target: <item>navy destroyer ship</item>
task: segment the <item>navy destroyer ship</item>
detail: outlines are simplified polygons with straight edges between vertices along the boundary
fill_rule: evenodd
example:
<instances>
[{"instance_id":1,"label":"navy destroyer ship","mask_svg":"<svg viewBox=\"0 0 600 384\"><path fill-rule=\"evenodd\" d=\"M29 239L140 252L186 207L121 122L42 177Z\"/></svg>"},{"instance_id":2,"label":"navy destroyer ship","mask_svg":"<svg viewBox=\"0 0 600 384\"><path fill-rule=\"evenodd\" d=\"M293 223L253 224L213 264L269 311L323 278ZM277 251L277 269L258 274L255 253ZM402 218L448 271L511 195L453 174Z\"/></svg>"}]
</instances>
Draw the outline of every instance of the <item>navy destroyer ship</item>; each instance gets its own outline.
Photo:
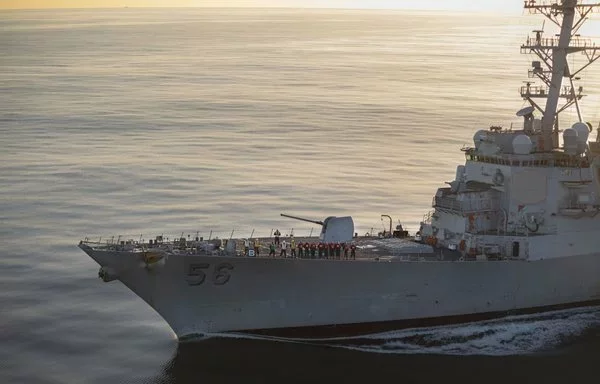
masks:
<instances>
[{"instance_id":1,"label":"navy destroyer ship","mask_svg":"<svg viewBox=\"0 0 600 384\"><path fill-rule=\"evenodd\" d=\"M296 239L297 257L273 257L266 246L272 239L260 239L255 254L252 243L258 239L222 240L182 237L170 242L159 236L147 242L128 239L106 242L83 239L78 246L100 265L99 275L105 282L119 280L160 314L180 339L208 333L239 332L286 337L317 338L375 332L405 326L421 326L600 303L600 142L589 140L592 125L583 118L580 106L584 90L576 84L582 71L600 57L600 48L578 34L580 28L598 5L574 0L524 2L527 12L543 15L561 30L546 36L544 29L536 30L521 47L521 52L536 55L528 75L541 81L540 86L528 81L519 91L527 106L516 113L523 122L508 128L496 126L475 132L473 145L464 149L466 164L457 166L455 179L434 194L431 212L425 215L418 232L412 237L400 230L377 236L356 236L352 217L333 217L314 222L322 226L319 238ZM559 129L560 113L571 106L576 109L578 118ZM567 58L577 53L585 63L576 69Z\"/></svg>"}]
</instances>

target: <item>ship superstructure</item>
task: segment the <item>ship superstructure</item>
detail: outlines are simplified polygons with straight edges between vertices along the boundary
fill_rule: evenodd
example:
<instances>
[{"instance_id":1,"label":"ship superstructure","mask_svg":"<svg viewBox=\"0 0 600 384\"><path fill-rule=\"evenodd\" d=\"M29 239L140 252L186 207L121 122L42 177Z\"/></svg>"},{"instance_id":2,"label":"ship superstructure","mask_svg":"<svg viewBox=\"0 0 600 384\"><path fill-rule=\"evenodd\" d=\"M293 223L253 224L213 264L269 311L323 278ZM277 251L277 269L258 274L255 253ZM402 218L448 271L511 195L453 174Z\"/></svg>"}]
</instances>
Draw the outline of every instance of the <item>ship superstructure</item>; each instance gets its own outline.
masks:
<instances>
[{"instance_id":1,"label":"ship superstructure","mask_svg":"<svg viewBox=\"0 0 600 384\"><path fill-rule=\"evenodd\" d=\"M511 258L532 260L593 251L589 238L600 232L600 175L598 165L599 143L588 141L593 125L583 120L579 102L583 96L583 88L575 84L581 72L600 57L600 48L590 41L579 36L578 31L597 4L580 4L574 0L554 2L525 1L525 9L533 13L541 13L561 28L558 34L546 38L543 30L536 30L521 47L521 52L537 55L528 74L541 80L541 87L530 82L520 89L521 97L531 105L518 111L517 115L523 118L522 126L507 129L497 126L475 132L473 146L464 148L466 163L457 167L455 179L447 187L438 189L433 201L434 210L428 214L422 222L420 234L424 241L432 245L460 251L464 259ZM559 114L570 106L576 106L578 121L562 131L562 147L559 143ZM585 64L578 68L570 68L567 58L573 53L585 57Z\"/></svg>"},{"instance_id":2,"label":"ship superstructure","mask_svg":"<svg viewBox=\"0 0 600 384\"><path fill-rule=\"evenodd\" d=\"M433 210L424 217L419 230L412 238L399 226L395 236L356 236L352 218L331 216L320 222L288 215L281 215L322 225L319 238L293 239L303 248L299 257L281 258L266 244L273 239L254 239L254 250L247 239L207 240L182 236L171 242L160 236L150 241L81 241L78 246L100 265L99 275L105 282L119 280L157 311L180 338L206 333L231 331L297 337L320 337L374 332L406 325L417 326L600 303L600 143L589 141L592 124L584 120L580 104L584 91L576 83L582 71L598 59L600 53L594 44L577 34L589 14L600 4L587 4L574 0L524 2L525 10L541 14L561 28L558 34L546 37L543 29L536 30L521 47L522 52L536 55L528 76L540 79L543 85L526 84L519 92L528 105L517 112L523 124L505 129L497 126L475 132L473 146L464 149L466 164L457 166L455 178L433 196ZM578 119L561 131L559 114L569 107L576 107ZM566 59L572 54L583 55L585 63L577 69Z\"/></svg>"}]
</instances>

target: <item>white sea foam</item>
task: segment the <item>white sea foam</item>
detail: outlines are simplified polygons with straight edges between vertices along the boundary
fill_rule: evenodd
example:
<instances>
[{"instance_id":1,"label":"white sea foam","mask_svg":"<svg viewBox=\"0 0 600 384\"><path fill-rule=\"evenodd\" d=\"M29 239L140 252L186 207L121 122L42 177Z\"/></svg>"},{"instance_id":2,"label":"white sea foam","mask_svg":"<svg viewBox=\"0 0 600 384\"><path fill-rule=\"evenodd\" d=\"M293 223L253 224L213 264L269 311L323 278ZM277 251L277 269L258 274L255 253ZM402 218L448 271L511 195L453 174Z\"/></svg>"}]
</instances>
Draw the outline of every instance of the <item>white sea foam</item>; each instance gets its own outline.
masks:
<instances>
[{"instance_id":1,"label":"white sea foam","mask_svg":"<svg viewBox=\"0 0 600 384\"><path fill-rule=\"evenodd\" d=\"M375 353L402 354L482 355L499 356L531 354L551 350L578 336L587 329L600 326L600 307L586 307L538 314L511 316L492 320L453 325L406 329L352 337L319 338L290 338L234 333L212 333L191 337L185 341L195 342L213 338L243 339L321 345Z\"/></svg>"},{"instance_id":2,"label":"white sea foam","mask_svg":"<svg viewBox=\"0 0 600 384\"><path fill-rule=\"evenodd\" d=\"M408 329L346 339L343 343L339 338L334 345L345 348L382 353L438 354L461 355L510 355L534 353L554 348L579 335L588 328L600 326L600 307L595 307L519 316L512 316L495 320L456 325L417 329Z\"/></svg>"}]
</instances>

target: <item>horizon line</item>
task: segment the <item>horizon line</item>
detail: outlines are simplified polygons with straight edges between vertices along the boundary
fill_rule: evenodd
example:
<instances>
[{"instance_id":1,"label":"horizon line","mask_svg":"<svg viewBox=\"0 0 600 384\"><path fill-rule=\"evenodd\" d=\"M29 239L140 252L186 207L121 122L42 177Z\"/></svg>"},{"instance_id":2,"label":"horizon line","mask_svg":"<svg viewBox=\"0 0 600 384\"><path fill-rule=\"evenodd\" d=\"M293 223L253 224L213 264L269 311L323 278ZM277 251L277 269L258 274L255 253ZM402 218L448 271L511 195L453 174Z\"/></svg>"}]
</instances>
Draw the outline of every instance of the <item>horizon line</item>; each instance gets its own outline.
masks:
<instances>
[{"instance_id":1,"label":"horizon line","mask_svg":"<svg viewBox=\"0 0 600 384\"><path fill-rule=\"evenodd\" d=\"M325 6L317 7L313 6L309 7L295 6L262 6L258 5L252 6L184 6L147 6L130 6L108 7L97 7L93 6L87 7L52 7L8 8L0 8L0 11L56 10L87 10L100 9L104 10L115 9L203 9L284 9L288 10L292 9L307 10L333 10L356 11L411 11L434 12L466 13L471 14L475 13L482 14L500 13L509 15L514 13L509 11L487 10L463 10L440 8L418 8L414 7L400 8L388 8L382 7L378 8L362 7L329 7Z\"/></svg>"}]
</instances>

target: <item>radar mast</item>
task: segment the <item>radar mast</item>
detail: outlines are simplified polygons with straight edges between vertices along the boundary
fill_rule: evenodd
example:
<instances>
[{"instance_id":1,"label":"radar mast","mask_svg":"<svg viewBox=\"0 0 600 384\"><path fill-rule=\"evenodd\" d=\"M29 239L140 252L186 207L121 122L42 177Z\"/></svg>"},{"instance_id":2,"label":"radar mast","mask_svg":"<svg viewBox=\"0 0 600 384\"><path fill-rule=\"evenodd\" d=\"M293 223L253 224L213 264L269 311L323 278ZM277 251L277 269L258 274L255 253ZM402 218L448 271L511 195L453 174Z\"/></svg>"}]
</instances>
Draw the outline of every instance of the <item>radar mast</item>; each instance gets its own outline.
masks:
<instances>
[{"instance_id":1,"label":"radar mast","mask_svg":"<svg viewBox=\"0 0 600 384\"><path fill-rule=\"evenodd\" d=\"M596 9L600 7L600 3L584 4L577 0L555 0L551 1L537 0L525 0L523 7L531 13L540 13L560 28L560 32L551 37L543 37L544 29L534 30L535 35L528 37L526 42L521 46L521 53L535 53L541 61L533 61L529 76L539 78L546 85L538 86L533 86L529 83L521 88L521 96L525 99L536 109L542 113L540 150L549 151L558 147L558 114L574 104L577 110L579 121L582 121L579 101L584 95L582 86L575 87L574 81L579 79L577 75L600 57L600 47L586 39L582 39L577 32L587 19L588 15ZM568 54L580 52L585 56L587 62L579 68L570 68L567 59ZM546 103L543 108L533 99L546 98ZM569 85L562 86L563 78L567 78ZM558 104L561 98L566 100L560 108Z\"/></svg>"}]
</instances>

